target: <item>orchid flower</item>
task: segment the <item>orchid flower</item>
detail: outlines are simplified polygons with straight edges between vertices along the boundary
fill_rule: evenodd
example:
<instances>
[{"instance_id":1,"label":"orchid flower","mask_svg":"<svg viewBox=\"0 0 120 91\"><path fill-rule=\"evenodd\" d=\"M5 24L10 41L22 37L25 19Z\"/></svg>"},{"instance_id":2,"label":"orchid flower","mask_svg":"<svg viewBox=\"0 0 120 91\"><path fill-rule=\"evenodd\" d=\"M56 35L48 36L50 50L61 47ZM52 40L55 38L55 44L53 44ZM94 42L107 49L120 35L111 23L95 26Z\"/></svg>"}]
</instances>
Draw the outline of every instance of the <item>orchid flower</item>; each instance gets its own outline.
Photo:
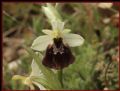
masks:
<instances>
[{"instance_id":1,"label":"orchid flower","mask_svg":"<svg viewBox=\"0 0 120 91\"><path fill-rule=\"evenodd\" d=\"M43 7L44 12L46 16L47 16L51 24L52 28L51 30L49 29L44 29L41 31L47 35L43 35L38 37L34 40L32 46L30 47L34 50L39 51L45 51L46 49L46 52L42 62L46 67L57 69L61 69L68 66L68 65L73 63L75 59L75 58L72 53L69 47L74 47L82 45L84 41L83 37L77 34L70 33L71 30L69 29L65 29L64 27L65 23L60 20L62 19L58 18L59 14L58 13L54 7L51 5L49 3L47 7Z\"/></svg>"}]
</instances>

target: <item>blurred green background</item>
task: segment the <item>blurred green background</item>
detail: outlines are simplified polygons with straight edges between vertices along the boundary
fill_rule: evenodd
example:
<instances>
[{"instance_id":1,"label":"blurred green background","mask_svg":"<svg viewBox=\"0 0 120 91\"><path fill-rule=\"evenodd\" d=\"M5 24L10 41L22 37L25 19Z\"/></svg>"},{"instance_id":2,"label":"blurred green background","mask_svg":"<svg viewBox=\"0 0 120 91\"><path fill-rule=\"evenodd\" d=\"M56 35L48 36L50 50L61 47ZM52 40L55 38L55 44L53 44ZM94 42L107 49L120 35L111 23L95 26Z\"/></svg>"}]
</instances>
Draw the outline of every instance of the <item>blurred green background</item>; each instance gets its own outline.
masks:
<instances>
[{"instance_id":1,"label":"blurred green background","mask_svg":"<svg viewBox=\"0 0 120 91\"><path fill-rule=\"evenodd\" d=\"M118 80L118 72L119 56L118 51L119 47L118 43L118 39L119 27L118 29L119 17L118 7L114 4L88 3L59 3L57 7L58 10L66 24L65 27L71 29L73 33L76 33L81 35L85 39L85 43L82 46L74 48L70 48L73 50L73 54L75 55L76 59L74 63L68 67L64 69L63 77L64 83L64 88L66 89L79 90L97 89L101 90L105 89L107 90L111 89L115 90L119 89ZM22 46L24 44L30 47L32 43L33 40L38 36L43 34L41 31L42 29L51 28L50 24L47 21L47 19L41 10L41 5L45 5L45 3L2 3L2 9L3 13L2 14L3 20L2 24L3 28L3 89L17 89L21 90L25 89L29 89L28 87L22 84L18 81L13 81L12 78L15 75L22 75L26 76L30 74L31 70L31 63L32 59L25 50Z\"/></svg>"}]
</instances>

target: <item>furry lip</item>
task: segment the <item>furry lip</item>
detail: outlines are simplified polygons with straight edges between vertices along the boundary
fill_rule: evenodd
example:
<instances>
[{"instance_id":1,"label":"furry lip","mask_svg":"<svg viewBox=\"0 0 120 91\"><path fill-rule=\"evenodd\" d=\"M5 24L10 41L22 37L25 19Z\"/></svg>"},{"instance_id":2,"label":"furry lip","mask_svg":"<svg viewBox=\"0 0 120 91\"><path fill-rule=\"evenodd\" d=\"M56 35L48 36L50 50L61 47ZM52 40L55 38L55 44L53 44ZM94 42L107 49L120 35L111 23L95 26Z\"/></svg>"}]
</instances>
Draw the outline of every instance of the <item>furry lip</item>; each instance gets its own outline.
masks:
<instances>
[{"instance_id":1,"label":"furry lip","mask_svg":"<svg viewBox=\"0 0 120 91\"><path fill-rule=\"evenodd\" d=\"M62 69L68 66L74 62L75 58L72 53L69 47L70 46L65 45L62 40L62 38L54 38L53 41L54 39L54 43L52 45L48 45L48 47L47 47L45 55L42 61L43 65L50 68L57 69L57 70Z\"/></svg>"}]
</instances>

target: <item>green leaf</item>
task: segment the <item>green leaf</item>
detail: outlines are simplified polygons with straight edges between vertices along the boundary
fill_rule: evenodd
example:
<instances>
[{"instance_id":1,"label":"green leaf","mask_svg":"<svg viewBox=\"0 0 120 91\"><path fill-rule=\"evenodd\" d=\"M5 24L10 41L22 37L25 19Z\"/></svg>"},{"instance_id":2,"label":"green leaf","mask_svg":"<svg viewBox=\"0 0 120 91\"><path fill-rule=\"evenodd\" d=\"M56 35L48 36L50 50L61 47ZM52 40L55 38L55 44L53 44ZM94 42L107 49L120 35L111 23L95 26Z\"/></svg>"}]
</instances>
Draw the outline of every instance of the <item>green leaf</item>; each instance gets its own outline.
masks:
<instances>
[{"instance_id":1,"label":"green leaf","mask_svg":"<svg viewBox=\"0 0 120 91\"><path fill-rule=\"evenodd\" d=\"M41 31L43 24L41 24L41 18L39 17L34 17L33 20L33 28L37 33L41 33Z\"/></svg>"}]
</instances>

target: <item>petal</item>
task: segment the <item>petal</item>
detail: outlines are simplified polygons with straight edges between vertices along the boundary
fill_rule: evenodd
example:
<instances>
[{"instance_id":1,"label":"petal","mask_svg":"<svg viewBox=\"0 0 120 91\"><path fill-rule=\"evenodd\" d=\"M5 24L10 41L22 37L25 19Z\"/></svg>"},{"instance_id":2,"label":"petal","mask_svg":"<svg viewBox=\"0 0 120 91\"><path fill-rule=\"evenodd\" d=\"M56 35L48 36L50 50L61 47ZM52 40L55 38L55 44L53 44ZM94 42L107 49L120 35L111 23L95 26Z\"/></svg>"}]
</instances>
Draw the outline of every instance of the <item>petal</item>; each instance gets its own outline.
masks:
<instances>
[{"instance_id":1,"label":"petal","mask_svg":"<svg viewBox=\"0 0 120 91\"><path fill-rule=\"evenodd\" d=\"M63 33L67 33L71 32L71 29L65 29L61 32Z\"/></svg>"},{"instance_id":2,"label":"petal","mask_svg":"<svg viewBox=\"0 0 120 91\"><path fill-rule=\"evenodd\" d=\"M64 28L64 22L62 22L58 20L56 20L58 21L55 20L51 21L53 31L54 30L58 30L62 31Z\"/></svg>"},{"instance_id":3,"label":"petal","mask_svg":"<svg viewBox=\"0 0 120 91\"><path fill-rule=\"evenodd\" d=\"M42 8L45 14L50 21L53 19L54 20L56 20L56 16L54 14L51 10L50 8L46 7L43 6Z\"/></svg>"},{"instance_id":4,"label":"petal","mask_svg":"<svg viewBox=\"0 0 120 91\"><path fill-rule=\"evenodd\" d=\"M56 18L57 19L61 20L62 17L60 15L58 11L52 4L48 3L47 4L47 8L49 8Z\"/></svg>"},{"instance_id":5,"label":"petal","mask_svg":"<svg viewBox=\"0 0 120 91\"><path fill-rule=\"evenodd\" d=\"M45 90L44 86L41 86L43 85L33 80L35 76L37 79L37 77L44 78L44 75L43 74L34 60L34 58L31 65L32 71L30 75L32 78L32 80L33 84L34 84L40 88L41 90Z\"/></svg>"},{"instance_id":6,"label":"petal","mask_svg":"<svg viewBox=\"0 0 120 91\"><path fill-rule=\"evenodd\" d=\"M71 47L79 46L83 44L84 40L80 35L76 34L68 33L70 34L64 34L63 37L63 42L66 43Z\"/></svg>"},{"instance_id":7,"label":"petal","mask_svg":"<svg viewBox=\"0 0 120 91\"><path fill-rule=\"evenodd\" d=\"M46 16L50 21L53 20L61 20L61 17L58 12L51 4L47 4L47 7L42 6L42 8Z\"/></svg>"},{"instance_id":8,"label":"petal","mask_svg":"<svg viewBox=\"0 0 120 91\"><path fill-rule=\"evenodd\" d=\"M23 83L21 84L24 84L28 86L32 89L34 89L33 84L32 86L32 81L29 76L27 77L19 75L14 75L16 76L13 76L12 80L19 80Z\"/></svg>"},{"instance_id":9,"label":"petal","mask_svg":"<svg viewBox=\"0 0 120 91\"><path fill-rule=\"evenodd\" d=\"M52 30L47 29L43 29L42 32L48 35L51 35L52 34Z\"/></svg>"},{"instance_id":10,"label":"petal","mask_svg":"<svg viewBox=\"0 0 120 91\"><path fill-rule=\"evenodd\" d=\"M60 21L61 22L57 22L57 24L58 30L63 31L65 23Z\"/></svg>"},{"instance_id":11,"label":"petal","mask_svg":"<svg viewBox=\"0 0 120 91\"><path fill-rule=\"evenodd\" d=\"M31 76L38 76L42 77L43 75L43 74L34 60L34 58L31 65L32 71L30 75Z\"/></svg>"},{"instance_id":12,"label":"petal","mask_svg":"<svg viewBox=\"0 0 120 91\"><path fill-rule=\"evenodd\" d=\"M40 90L47 90L43 85L37 82L35 82L33 81L34 84L39 87Z\"/></svg>"},{"instance_id":13,"label":"petal","mask_svg":"<svg viewBox=\"0 0 120 91\"><path fill-rule=\"evenodd\" d=\"M27 77L19 75L14 75L12 78L12 80L21 80L23 83L24 81Z\"/></svg>"},{"instance_id":14,"label":"petal","mask_svg":"<svg viewBox=\"0 0 120 91\"><path fill-rule=\"evenodd\" d=\"M51 37L47 35L42 35L44 36L40 36L36 38L33 42L32 46L30 47L34 50L39 51L44 51L47 47L48 45L52 43L52 38Z\"/></svg>"}]
</instances>

